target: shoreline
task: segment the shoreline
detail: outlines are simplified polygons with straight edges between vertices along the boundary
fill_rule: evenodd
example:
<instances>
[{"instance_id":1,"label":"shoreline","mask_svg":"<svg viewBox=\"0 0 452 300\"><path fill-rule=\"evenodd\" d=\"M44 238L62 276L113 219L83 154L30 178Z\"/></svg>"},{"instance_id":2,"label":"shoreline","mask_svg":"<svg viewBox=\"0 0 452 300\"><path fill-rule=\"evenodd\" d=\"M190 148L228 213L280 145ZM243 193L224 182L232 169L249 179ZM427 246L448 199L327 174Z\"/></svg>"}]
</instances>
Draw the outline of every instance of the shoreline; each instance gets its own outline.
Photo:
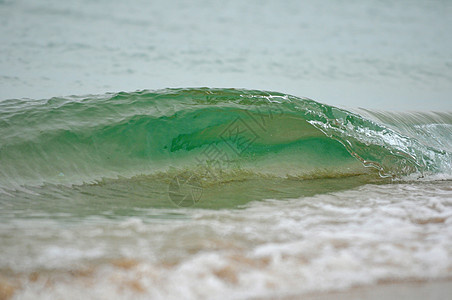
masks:
<instances>
[{"instance_id":1,"label":"shoreline","mask_svg":"<svg viewBox=\"0 0 452 300\"><path fill-rule=\"evenodd\" d=\"M293 300L297 299L312 300L329 300L334 299L353 300L364 299L369 300L392 299L402 300L407 299L419 300L424 299L434 300L436 299L440 300L447 299L452 293L452 278L445 278L443 279L396 281L365 285L354 286L344 290L328 291L314 291L307 293L300 293L289 295L282 295L274 294L267 296L247 297L242 299L263 300L277 299L282 300ZM0 275L0 300L5 300L14 299L17 297L26 299L31 294L26 292L26 287ZM136 296L140 298L146 295L146 290L136 281L123 282L130 290ZM48 288L52 289L54 282L51 280L44 285ZM30 277L31 282L35 282L38 278L36 274ZM44 295L40 293L35 295L38 299ZM92 274L79 274L84 277ZM126 270L130 267L126 265ZM124 298L124 294L119 298ZM45 294L45 291L41 290Z\"/></svg>"},{"instance_id":2,"label":"shoreline","mask_svg":"<svg viewBox=\"0 0 452 300\"><path fill-rule=\"evenodd\" d=\"M298 294L289 296L256 298L250 298L256 300L276 299L283 300L293 300L297 299L312 300L329 300L333 299L342 300L354 300L363 299L370 300L393 299L401 300L405 299L422 300L420 299L436 300L434 299L443 300L452 295L452 278L448 278L444 279L438 279L422 281L412 280L414 281L399 281L384 283L378 283L373 285L357 286L341 291L329 291L321 292L319 291L306 294Z\"/></svg>"}]
</instances>

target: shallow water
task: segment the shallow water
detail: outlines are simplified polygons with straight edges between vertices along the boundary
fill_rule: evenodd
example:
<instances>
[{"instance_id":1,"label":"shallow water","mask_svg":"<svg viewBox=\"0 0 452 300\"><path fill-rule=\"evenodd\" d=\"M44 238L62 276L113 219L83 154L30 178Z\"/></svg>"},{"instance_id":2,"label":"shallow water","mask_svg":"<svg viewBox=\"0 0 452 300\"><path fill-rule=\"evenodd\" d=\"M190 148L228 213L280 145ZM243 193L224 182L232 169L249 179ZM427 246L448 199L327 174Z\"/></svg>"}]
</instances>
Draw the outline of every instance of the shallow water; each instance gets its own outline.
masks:
<instances>
[{"instance_id":1,"label":"shallow water","mask_svg":"<svg viewBox=\"0 0 452 300\"><path fill-rule=\"evenodd\" d=\"M370 184L344 191L287 200L270 200L253 202L239 209L230 210L130 208L128 212L120 216L112 210L110 214L80 217L75 220L65 214L57 214L50 218L44 213L22 219L11 219L1 224L2 254L1 259L2 273L10 277L11 284L22 284L24 289L20 293L24 298L39 296L44 298L63 297L67 299L106 297L121 298L134 297L176 299L220 298L226 294L233 298L296 294L316 291L339 290L355 285L412 279L449 278L452 269L451 256L452 242L451 217L452 213L451 186L449 182L406 183L379 185Z\"/></svg>"},{"instance_id":2,"label":"shallow water","mask_svg":"<svg viewBox=\"0 0 452 300\"><path fill-rule=\"evenodd\" d=\"M215 298L226 293L234 298L285 296L344 289L351 286L398 280L419 280L449 278L452 270L451 255L451 154L450 113L394 114L365 110L361 115L298 97L261 91L205 89L178 89L43 100L6 100L1 103L2 141L0 183L1 252L0 269L5 278L1 284L21 297L128 298Z\"/></svg>"}]
</instances>

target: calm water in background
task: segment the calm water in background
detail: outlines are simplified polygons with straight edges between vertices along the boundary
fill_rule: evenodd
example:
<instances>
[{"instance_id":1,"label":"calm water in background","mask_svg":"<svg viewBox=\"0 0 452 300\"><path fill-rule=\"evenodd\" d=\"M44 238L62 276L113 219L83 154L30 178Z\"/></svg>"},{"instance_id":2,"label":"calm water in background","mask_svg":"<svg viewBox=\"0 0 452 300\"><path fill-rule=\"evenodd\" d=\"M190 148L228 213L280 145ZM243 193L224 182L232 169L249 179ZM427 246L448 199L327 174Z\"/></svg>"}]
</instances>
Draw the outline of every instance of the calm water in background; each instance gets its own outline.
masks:
<instances>
[{"instance_id":1,"label":"calm water in background","mask_svg":"<svg viewBox=\"0 0 452 300\"><path fill-rule=\"evenodd\" d=\"M139 298L173 299L224 298L270 297L344 289L356 285L369 285L387 281L432 280L452 277L452 194L450 172L435 177L405 179L394 182L362 185L353 181L321 183L303 197L294 199L253 201L237 209L157 208L143 205L142 198L126 195L121 182L108 192L118 195L114 202L86 201L85 197L98 193L97 188L48 188L41 193L37 188L0 196L0 288L15 290L14 294L22 299ZM452 87L452 2L448 1L215 1L81 1L73 2L0 0L0 100L19 98L41 99L67 95L103 94L109 92L195 86L248 88L289 93L342 107L405 111L452 111L451 91ZM440 149L451 151L451 124L444 119ZM140 182L132 184L133 193L140 193ZM249 192L245 185L241 194Z\"/></svg>"},{"instance_id":2,"label":"calm water in background","mask_svg":"<svg viewBox=\"0 0 452 300\"><path fill-rule=\"evenodd\" d=\"M199 86L248 88L278 91L311 98L329 104L369 108L407 110L450 110L452 106L450 96L452 77L452 41L450 37L452 5L449 1L315 1L173 1L85 1L67 2L43 0L39 1L19 1L1 0L0 5L0 99L27 97L32 99L59 96L177 87Z\"/></svg>"}]
</instances>

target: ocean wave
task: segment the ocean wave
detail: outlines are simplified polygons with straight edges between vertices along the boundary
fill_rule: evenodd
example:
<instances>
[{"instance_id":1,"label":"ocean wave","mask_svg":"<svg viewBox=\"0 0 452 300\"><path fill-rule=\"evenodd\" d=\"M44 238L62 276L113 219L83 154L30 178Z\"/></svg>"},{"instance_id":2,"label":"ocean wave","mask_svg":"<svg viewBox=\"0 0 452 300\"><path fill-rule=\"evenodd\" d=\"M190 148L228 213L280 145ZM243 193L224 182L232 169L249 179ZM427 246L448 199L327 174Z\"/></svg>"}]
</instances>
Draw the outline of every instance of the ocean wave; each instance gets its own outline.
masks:
<instances>
[{"instance_id":1,"label":"ocean wave","mask_svg":"<svg viewBox=\"0 0 452 300\"><path fill-rule=\"evenodd\" d=\"M435 114L397 115L388 113L364 111L357 113L319 103L312 100L274 92L231 89L189 88L115 93L100 95L63 97L40 100L7 100L0 102L0 188L5 191L49 184L71 185L96 183L105 179L132 178L139 176L172 177L179 172L196 172L205 182L212 183L258 177L312 179L373 174L383 177L398 178L403 176L420 177L451 173L452 113Z\"/></svg>"}]
</instances>

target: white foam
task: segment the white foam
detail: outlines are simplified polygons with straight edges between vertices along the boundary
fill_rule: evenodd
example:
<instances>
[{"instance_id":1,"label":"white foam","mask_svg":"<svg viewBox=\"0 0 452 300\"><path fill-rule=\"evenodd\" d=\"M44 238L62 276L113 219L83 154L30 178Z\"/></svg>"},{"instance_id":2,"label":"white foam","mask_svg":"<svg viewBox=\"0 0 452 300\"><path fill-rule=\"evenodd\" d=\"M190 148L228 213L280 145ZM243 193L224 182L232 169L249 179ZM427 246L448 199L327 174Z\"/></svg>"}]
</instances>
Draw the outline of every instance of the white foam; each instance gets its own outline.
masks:
<instances>
[{"instance_id":1,"label":"white foam","mask_svg":"<svg viewBox=\"0 0 452 300\"><path fill-rule=\"evenodd\" d=\"M270 200L250 203L246 208L239 210L185 210L192 217L178 222L157 221L134 217L121 221L97 220L63 228L44 222L40 228L31 222L9 228L9 233L13 238L10 243L2 246L3 253L0 265L25 275L37 270L47 269L36 282L28 282L17 294L24 299L44 299L57 297L94 299L99 296L114 299L140 298L167 299L216 299L225 296L236 299L264 296L278 296L344 289L355 285L372 284L382 280L425 279L436 279L450 276L452 267L452 199L448 182L426 182L419 184L405 183L385 185L367 185L353 190L284 201ZM120 257L137 261L130 267L122 267L113 262ZM85 276L73 276L71 271L91 267L93 272ZM45 280L52 280L52 286L44 285ZM27 236L33 236L33 240L26 241Z\"/></svg>"}]
</instances>

